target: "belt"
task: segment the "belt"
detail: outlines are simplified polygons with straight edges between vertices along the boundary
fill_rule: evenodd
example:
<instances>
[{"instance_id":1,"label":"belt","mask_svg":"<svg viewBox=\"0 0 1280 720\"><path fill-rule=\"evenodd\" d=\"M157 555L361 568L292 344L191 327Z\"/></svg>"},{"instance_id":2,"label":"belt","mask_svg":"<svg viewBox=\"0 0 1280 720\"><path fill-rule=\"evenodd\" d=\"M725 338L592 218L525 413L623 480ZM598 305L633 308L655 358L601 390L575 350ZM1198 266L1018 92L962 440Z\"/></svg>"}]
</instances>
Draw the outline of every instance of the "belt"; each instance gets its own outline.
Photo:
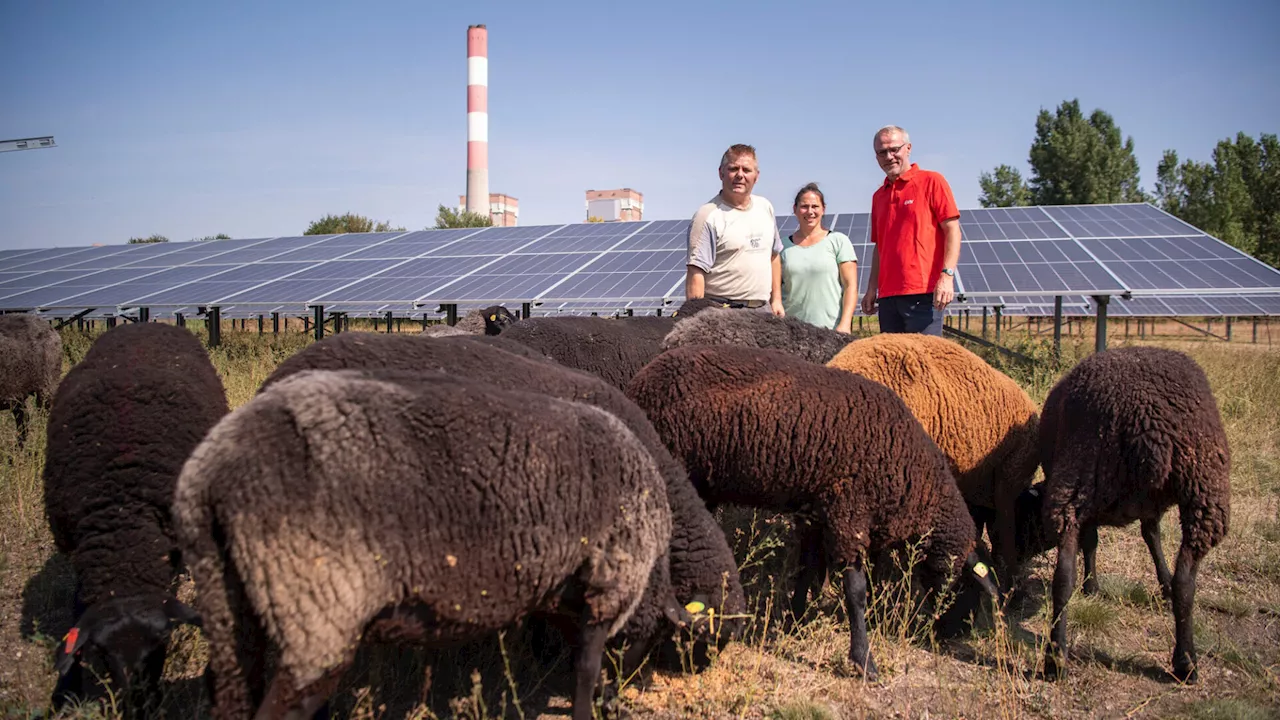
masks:
<instances>
[{"instance_id":1,"label":"belt","mask_svg":"<svg viewBox=\"0 0 1280 720\"><path fill-rule=\"evenodd\" d=\"M753 309L763 307L767 301L759 300L734 300L710 296L707 296L706 299L720 304L726 305L731 308L748 308Z\"/></svg>"}]
</instances>

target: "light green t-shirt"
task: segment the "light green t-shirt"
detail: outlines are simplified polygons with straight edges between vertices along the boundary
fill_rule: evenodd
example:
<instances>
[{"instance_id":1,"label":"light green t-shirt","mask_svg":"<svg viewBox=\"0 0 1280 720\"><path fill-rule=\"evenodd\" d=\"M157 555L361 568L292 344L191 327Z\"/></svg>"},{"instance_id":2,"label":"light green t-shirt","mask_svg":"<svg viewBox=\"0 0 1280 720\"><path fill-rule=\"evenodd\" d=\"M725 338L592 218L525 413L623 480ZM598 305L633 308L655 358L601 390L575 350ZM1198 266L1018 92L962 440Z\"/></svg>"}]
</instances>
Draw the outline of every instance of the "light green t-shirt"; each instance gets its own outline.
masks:
<instances>
[{"instance_id":1,"label":"light green t-shirt","mask_svg":"<svg viewBox=\"0 0 1280 720\"><path fill-rule=\"evenodd\" d=\"M820 327L834 329L840 318L843 290L840 282L839 263L857 260L850 238L839 232L829 232L823 239L812 245L805 247L795 245L790 236L784 239L781 253L782 275L782 301L786 314Z\"/></svg>"}]
</instances>

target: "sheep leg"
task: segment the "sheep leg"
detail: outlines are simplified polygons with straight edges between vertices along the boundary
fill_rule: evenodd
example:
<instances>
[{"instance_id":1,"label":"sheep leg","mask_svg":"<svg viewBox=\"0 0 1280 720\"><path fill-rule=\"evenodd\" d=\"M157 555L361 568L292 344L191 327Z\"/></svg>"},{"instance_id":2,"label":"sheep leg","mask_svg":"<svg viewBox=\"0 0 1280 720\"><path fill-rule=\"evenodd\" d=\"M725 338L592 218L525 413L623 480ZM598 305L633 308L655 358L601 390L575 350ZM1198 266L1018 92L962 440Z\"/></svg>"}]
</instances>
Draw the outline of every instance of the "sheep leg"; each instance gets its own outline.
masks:
<instances>
[{"instance_id":1,"label":"sheep leg","mask_svg":"<svg viewBox=\"0 0 1280 720\"><path fill-rule=\"evenodd\" d=\"M1172 578L1163 551L1161 540L1160 518L1153 519L1142 519L1141 524L1142 536L1148 548L1155 566L1157 576L1163 599L1169 601L1172 597Z\"/></svg>"},{"instance_id":2,"label":"sheep leg","mask_svg":"<svg viewBox=\"0 0 1280 720\"><path fill-rule=\"evenodd\" d=\"M27 435L27 429L25 399L22 402L11 405L11 411L14 419L17 438L17 445L20 449L24 446Z\"/></svg>"},{"instance_id":3,"label":"sheep leg","mask_svg":"<svg viewBox=\"0 0 1280 720\"><path fill-rule=\"evenodd\" d=\"M855 560L847 565L844 571L844 588L851 632L851 640L849 657L852 663L861 670L866 681L875 681L878 675L876 667L870 651L865 618L866 608L867 582L864 570L860 561Z\"/></svg>"},{"instance_id":4,"label":"sheep leg","mask_svg":"<svg viewBox=\"0 0 1280 720\"><path fill-rule=\"evenodd\" d=\"M1012 498L1001 497L997 499L995 517L988 522L988 531L991 541L991 549L995 557L997 586L999 591L998 601L1004 602L1016 584L1016 575L1018 564L1018 555L1015 530L1016 514L1016 496Z\"/></svg>"},{"instance_id":5,"label":"sheep leg","mask_svg":"<svg viewBox=\"0 0 1280 720\"><path fill-rule=\"evenodd\" d=\"M583 626L580 645L575 663L577 680L573 702L573 720L592 720L594 696L599 679L605 645L608 638L608 625L587 620Z\"/></svg>"},{"instance_id":6,"label":"sheep leg","mask_svg":"<svg viewBox=\"0 0 1280 720\"><path fill-rule=\"evenodd\" d=\"M1176 569L1172 581L1172 600L1175 623L1175 635L1176 639L1173 657L1173 667L1175 678L1190 685L1196 683L1198 678L1196 652L1194 647L1193 626L1193 607L1199 559L1192 550L1184 542L1177 559Z\"/></svg>"},{"instance_id":7,"label":"sheep leg","mask_svg":"<svg viewBox=\"0 0 1280 720\"><path fill-rule=\"evenodd\" d=\"M799 622L806 612L809 593L816 583L820 586L826 575L826 561L823 543L823 528L815 523L797 524L796 534L799 541L799 570L797 574L791 603L792 623Z\"/></svg>"},{"instance_id":8,"label":"sheep leg","mask_svg":"<svg viewBox=\"0 0 1280 720\"><path fill-rule=\"evenodd\" d=\"M1098 543L1098 530L1097 525L1091 524L1081 528L1079 541L1084 563L1084 578L1082 593L1087 596L1093 596L1099 593L1096 563L1096 554Z\"/></svg>"},{"instance_id":9,"label":"sheep leg","mask_svg":"<svg viewBox=\"0 0 1280 720\"><path fill-rule=\"evenodd\" d=\"M255 715L255 720L311 720L327 703L350 663L350 661L328 671L317 680L301 690L295 690L289 673L284 671L277 672L265 697Z\"/></svg>"},{"instance_id":10,"label":"sheep leg","mask_svg":"<svg viewBox=\"0 0 1280 720\"><path fill-rule=\"evenodd\" d=\"M1065 676L1067 638L1066 625L1066 608L1074 589L1076 578L1076 555L1078 551L1080 528L1073 524L1064 528L1060 536L1057 551L1057 559L1052 588L1053 600L1053 625L1049 644L1046 650L1045 661L1045 679L1055 680Z\"/></svg>"}]
</instances>

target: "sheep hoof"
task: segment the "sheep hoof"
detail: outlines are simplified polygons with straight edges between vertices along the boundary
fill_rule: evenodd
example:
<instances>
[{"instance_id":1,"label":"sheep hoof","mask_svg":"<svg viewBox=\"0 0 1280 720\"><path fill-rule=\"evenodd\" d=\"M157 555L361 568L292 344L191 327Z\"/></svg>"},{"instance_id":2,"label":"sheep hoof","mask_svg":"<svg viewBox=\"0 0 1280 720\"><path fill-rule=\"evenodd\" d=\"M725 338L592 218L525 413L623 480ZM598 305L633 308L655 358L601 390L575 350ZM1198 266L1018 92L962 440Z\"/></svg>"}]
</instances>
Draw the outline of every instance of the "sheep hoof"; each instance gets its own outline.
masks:
<instances>
[{"instance_id":1,"label":"sheep hoof","mask_svg":"<svg viewBox=\"0 0 1280 720\"><path fill-rule=\"evenodd\" d=\"M1050 651L1046 653L1044 665L1044 676L1046 680L1055 681L1065 678L1066 674L1066 669L1065 658L1059 658L1054 652Z\"/></svg>"},{"instance_id":2,"label":"sheep hoof","mask_svg":"<svg viewBox=\"0 0 1280 720\"><path fill-rule=\"evenodd\" d=\"M1099 593L1099 585L1096 579L1091 577L1085 581L1082 588L1082 594L1086 596L1097 596Z\"/></svg>"},{"instance_id":3,"label":"sheep hoof","mask_svg":"<svg viewBox=\"0 0 1280 720\"><path fill-rule=\"evenodd\" d=\"M1179 682L1190 685L1198 683L1198 670L1196 662L1190 657L1184 653L1179 653L1175 652L1173 664L1173 672L1174 676Z\"/></svg>"}]
</instances>

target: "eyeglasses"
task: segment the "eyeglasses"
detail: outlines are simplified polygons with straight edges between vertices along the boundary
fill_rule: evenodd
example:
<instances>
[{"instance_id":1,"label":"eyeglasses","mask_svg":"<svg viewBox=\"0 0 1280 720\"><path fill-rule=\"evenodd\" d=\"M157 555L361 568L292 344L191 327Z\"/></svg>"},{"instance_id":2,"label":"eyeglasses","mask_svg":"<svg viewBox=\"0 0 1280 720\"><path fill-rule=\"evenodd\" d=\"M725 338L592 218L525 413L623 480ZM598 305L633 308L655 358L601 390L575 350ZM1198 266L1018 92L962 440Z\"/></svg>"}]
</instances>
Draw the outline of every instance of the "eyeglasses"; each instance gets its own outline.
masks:
<instances>
[{"instance_id":1,"label":"eyeglasses","mask_svg":"<svg viewBox=\"0 0 1280 720\"><path fill-rule=\"evenodd\" d=\"M891 154L896 155L905 147L906 143L895 146L887 147L876 151L876 155L880 157L886 157Z\"/></svg>"}]
</instances>

